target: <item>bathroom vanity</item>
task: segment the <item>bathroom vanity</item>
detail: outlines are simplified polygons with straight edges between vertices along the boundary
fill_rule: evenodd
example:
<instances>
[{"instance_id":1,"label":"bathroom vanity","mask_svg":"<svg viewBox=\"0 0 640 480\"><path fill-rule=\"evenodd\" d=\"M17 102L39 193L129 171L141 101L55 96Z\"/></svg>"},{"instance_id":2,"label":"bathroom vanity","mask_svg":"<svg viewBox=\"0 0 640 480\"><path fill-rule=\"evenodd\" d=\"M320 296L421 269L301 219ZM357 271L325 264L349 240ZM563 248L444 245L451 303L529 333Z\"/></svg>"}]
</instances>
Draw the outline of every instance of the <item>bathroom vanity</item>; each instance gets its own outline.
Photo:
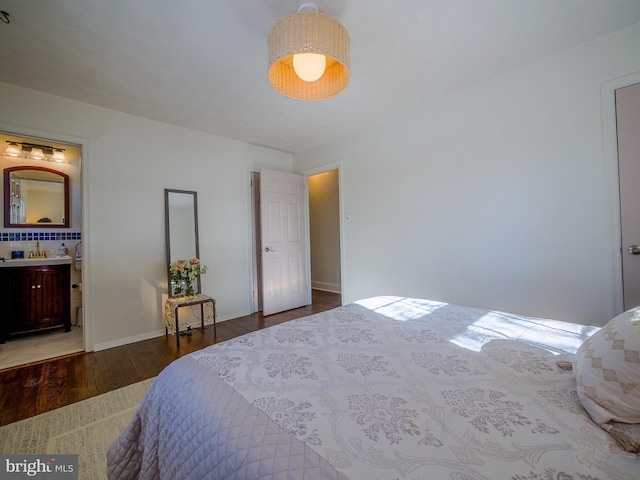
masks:
<instances>
[{"instance_id":1,"label":"bathroom vanity","mask_svg":"<svg viewBox=\"0 0 640 480\"><path fill-rule=\"evenodd\" d=\"M71 256L36 259L23 259L7 260L0 263L0 343L5 343L6 339L11 335L46 329L63 327L67 332L71 330L70 301L71 295L70 274Z\"/></svg>"}]
</instances>

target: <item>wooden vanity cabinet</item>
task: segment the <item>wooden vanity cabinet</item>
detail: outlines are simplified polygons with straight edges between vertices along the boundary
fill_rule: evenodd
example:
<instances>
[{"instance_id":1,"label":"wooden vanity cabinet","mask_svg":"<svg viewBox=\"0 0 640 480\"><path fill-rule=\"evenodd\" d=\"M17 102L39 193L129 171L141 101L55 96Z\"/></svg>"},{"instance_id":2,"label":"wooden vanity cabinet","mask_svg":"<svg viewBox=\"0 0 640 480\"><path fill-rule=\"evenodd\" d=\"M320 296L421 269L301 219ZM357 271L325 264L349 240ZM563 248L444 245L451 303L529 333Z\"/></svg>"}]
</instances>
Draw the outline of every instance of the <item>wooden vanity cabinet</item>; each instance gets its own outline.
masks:
<instances>
[{"instance_id":1,"label":"wooden vanity cabinet","mask_svg":"<svg viewBox=\"0 0 640 480\"><path fill-rule=\"evenodd\" d=\"M3 312L0 328L0 343L4 343L8 335L56 327L64 327L66 332L71 330L70 317L70 264L60 265L26 266L13 268L0 268L0 308Z\"/></svg>"}]
</instances>

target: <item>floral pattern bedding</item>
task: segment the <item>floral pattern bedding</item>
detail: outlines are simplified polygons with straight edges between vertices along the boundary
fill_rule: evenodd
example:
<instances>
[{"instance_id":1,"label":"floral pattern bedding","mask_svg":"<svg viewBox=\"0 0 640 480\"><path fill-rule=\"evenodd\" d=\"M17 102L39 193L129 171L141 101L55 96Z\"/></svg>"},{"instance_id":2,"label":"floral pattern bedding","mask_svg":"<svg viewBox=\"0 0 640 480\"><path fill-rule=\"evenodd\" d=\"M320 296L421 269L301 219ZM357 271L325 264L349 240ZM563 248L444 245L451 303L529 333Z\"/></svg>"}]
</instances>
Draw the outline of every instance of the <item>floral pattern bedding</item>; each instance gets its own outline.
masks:
<instances>
[{"instance_id":1,"label":"floral pattern bedding","mask_svg":"<svg viewBox=\"0 0 640 480\"><path fill-rule=\"evenodd\" d=\"M598 329L593 327L403 297L375 297L246 335L203 349L173 363L152 386L174 403L177 393L161 388L165 378L182 363L189 366L190 378L181 377L182 398L194 398L211 377L234 393L243 406L269 419L297 445L302 445L325 466L322 474L310 472L306 478L391 479L511 479L516 480L553 479L640 479L640 459L621 450L611 436L592 422L577 398L575 375L566 366L581 343ZM133 465L137 462L116 453L132 449L169 454L174 449L203 449L202 445L183 445L186 435L176 441L170 430L152 436L157 443L146 447L137 432L148 423L162 423L167 409L149 410L146 399L141 409L147 413L136 416L109 458L112 473L121 464ZM287 468L280 459L277 474L267 468L249 475L237 466L209 477L211 467L193 466L191 478L286 478ZM210 442L216 432L198 432L196 442ZM187 402L167 410L196 410ZM205 452L219 447L205 445Z\"/></svg>"}]
</instances>

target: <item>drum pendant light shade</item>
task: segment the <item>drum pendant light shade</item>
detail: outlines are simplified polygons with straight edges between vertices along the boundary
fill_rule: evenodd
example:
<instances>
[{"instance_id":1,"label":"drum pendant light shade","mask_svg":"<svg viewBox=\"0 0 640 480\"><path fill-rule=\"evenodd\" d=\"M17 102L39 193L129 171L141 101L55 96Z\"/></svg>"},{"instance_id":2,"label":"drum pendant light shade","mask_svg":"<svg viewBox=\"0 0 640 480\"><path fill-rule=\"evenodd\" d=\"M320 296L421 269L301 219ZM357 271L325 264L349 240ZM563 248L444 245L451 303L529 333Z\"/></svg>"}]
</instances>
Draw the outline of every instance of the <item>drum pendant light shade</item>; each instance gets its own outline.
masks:
<instances>
[{"instance_id":1,"label":"drum pendant light shade","mask_svg":"<svg viewBox=\"0 0 640 480\"><path fill-rule=\"evenodd\" d=\"M331 98L345 89L349 82L350 54L350 38L348 33L340 22L320 12L298 12L283 18L274 25L267 38L269 57L269 80L272 86L282 94L295 99L313 101ZM320 54L326 56L326 68L320 78L314 81L305 81L298 76L294 69L293 55L306 53Z\"/></svg>"}]
</instances>

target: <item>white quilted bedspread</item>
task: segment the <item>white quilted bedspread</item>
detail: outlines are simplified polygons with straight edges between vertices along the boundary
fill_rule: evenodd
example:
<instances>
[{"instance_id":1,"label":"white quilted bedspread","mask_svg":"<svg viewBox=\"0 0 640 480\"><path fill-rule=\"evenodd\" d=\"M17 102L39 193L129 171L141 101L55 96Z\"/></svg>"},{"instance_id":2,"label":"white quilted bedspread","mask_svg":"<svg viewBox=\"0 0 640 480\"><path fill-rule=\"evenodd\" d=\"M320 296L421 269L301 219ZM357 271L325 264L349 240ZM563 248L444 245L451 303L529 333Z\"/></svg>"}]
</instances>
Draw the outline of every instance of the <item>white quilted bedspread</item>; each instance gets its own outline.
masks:
<instances>
[{"instance_id":1,"label":"white quilted bedspread","mask_svg":"<svg viewBox=\"0 0 640 480\"><path fill-rule=\"evenodd\" d=\"M110 478L247 478L452 479L640 479L640 460L622 452L613 439L591 421L577 399L574 373L558 368L558 360L570 360L577 347L597 328L469 308L431 301L393 297L377 297L249 334L199 351L172 363L157 379L132 422L111 447L108 455Z\"/></svg>"}]
</instances>

